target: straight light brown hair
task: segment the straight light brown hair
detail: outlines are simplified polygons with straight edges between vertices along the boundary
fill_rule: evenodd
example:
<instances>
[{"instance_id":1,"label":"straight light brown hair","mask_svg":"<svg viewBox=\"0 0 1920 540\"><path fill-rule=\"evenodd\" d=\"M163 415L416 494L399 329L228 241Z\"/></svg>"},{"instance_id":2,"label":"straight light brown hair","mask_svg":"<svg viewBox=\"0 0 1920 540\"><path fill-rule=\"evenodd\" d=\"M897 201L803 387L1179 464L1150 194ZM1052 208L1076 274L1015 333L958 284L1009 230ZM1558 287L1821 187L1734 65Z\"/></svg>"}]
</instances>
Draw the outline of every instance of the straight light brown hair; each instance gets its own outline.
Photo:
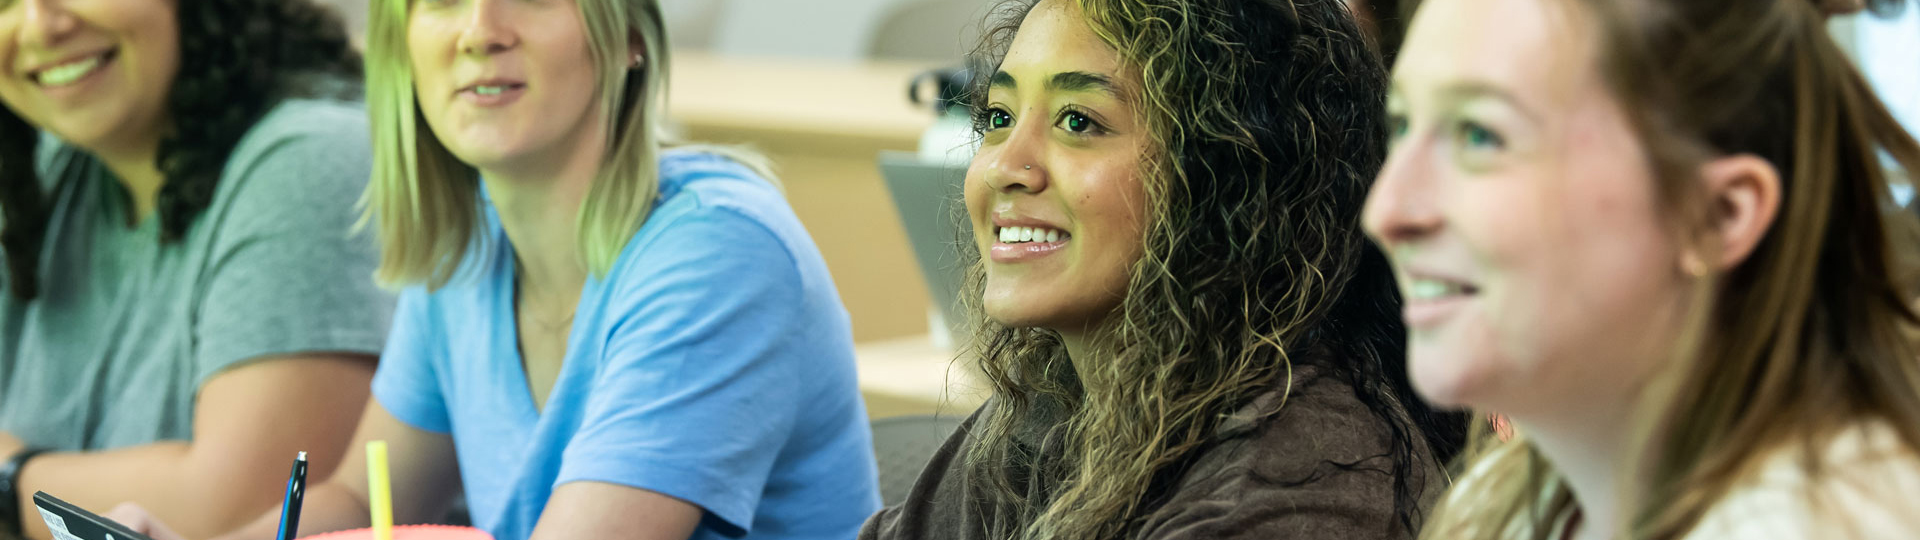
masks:
<instances>
[{"instance_id":1,"label":"straight light brown hair","mask_svg":"<svg viewBox=\"0 0 1920 540\"><path fill-rule=\"evenodd\" d=\"M1908 449L1920 449L1920 362L1915 353L1910 254L1920 243L1911 215L1896 209L1879 152L1885 152L1908 171L1920 170L1920 145L1896 122L1825 30L1825 17L1810 0L1563 0L1577 20L1593 21L1601 75L1628 115L1654 167L1657 200L1676 239L1695 248L1710 216L1696 171L1717 155L1751 154L1765 159L1778 170L1782 184L1781 212L1749 258L1724 273L1702 277L1675 356L1654 378L1635 410L1629 470L1644 475L1626 479L1624 537L1667 540L1685 536L1707 512L1778 450L1796 450L1816 480L1825 442L1842 430L1870 421L1889 425ZM1522 432L1508 441L1479 433L1461 466L1467 471L1424 530L1423 538L1552 538L1578 506L1563 477Z\"/></svg>"}]
</instances>

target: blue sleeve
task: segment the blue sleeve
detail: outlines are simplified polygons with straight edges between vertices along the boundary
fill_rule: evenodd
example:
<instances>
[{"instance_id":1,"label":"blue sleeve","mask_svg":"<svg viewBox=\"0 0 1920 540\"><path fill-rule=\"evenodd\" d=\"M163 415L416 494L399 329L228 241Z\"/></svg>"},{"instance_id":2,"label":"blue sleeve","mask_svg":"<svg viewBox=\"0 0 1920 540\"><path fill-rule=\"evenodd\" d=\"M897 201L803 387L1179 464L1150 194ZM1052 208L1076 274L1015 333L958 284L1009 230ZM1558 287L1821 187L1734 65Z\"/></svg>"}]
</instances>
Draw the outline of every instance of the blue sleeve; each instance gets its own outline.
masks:
<instances>
[{"instance_id":1,"label":"blue sleeve","mask_svg":"<svg viewBox=\"0 0 1920 540\"><path fill-rule=\"evenodd\" d=\"M435 363L444 353L435 345L444 341L435 319L430 313L429 296L421 286L407 288L401 295L393 317L393 323L372 384L372 394L384 409L398 420L422 430L439 433L449 433L452 427Z\"/></svg>"},{"instance_id":2,"label":"blue sleeve","mask_svg":"<svg viewBox=\"0 0 1920 540\"><path fill-rule=\"evenodd\" d=\"M599 481L649 490L693 503L742 534L748 532L775 461L792 432L806 396L797 360L780 346L791 329L801 327L803 283L795 261L777 237L763 225L731 210L705 208L673 217L666 230L615 268L606 318L615 321L606 349L607 362L595 378L580 429L566 448L556 486L573 481Z\"/></svg>"}]
</instances>

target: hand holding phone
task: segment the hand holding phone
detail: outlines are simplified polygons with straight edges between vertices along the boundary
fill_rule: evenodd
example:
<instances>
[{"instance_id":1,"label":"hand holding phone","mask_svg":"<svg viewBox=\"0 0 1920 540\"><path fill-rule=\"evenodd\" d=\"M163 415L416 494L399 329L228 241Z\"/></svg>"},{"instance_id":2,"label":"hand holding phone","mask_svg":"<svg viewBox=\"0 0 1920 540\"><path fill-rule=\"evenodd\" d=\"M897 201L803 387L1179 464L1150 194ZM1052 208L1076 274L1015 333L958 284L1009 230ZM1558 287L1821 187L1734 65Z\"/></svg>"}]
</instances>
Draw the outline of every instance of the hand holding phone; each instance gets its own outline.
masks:
<instances>
[{"instance_id":1,"label":"hand holding phone","mask_svg":"<svg viewBox=\"0 0 1920 540\"><path fill-rule=\"evenodd\" d=\"M118 523L134 532L146 535L154 540L185 540L185 538L172 530L143 507L135 503L127 502L119 505L104 515L105 518Z\"/></svg>"}]
</instances>

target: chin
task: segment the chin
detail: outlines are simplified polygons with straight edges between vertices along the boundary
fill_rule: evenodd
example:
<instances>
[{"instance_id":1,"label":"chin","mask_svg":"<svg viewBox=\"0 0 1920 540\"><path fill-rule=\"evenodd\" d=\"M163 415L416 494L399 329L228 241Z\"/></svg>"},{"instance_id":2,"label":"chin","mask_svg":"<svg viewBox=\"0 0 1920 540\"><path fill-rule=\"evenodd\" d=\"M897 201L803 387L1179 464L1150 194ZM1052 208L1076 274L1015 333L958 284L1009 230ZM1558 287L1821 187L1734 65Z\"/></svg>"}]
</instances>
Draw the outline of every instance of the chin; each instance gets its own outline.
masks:
<instances>
[{"instance_id":1,"label":"chin","mask_svg":"<svg viewBox=\"0 0 1920 540\"><path fill-rule=\"evenodd\" d=\"M1477 406L1485 399L1484 394L1493 381L1493 373L1485 373L1484 363L1476 361L1471 355L1448 351L1423 351L1414 348L1409 350L1408 361L1409 378L1415 391L1420 397L1436 407L1453 409Z\"/></svg>"},{"instance_id":2,"label":"chin","mask_svg":"<svg viewBox=\"0 0 1920 540\"><path fill-rule=\"evenodd\" d=\"M1033 313L1029 310L1020 309L1025 306L998 306L989 300L984 309L987 319L999 325L1011 328L1026 328L1046 326L1047 317Z\"/></svg>"},{"instance_id":3,"label":"chin","mask_svg":"<svg viewBox=\"0 0 1920 540\"><path fill-rule=\"evenodd\" d=\"M481 169L486 169L506 161L511 153L506 151L502 144L496 142L460 141L455 144L447 144L443 141L449 152L460 161L473 167Z\"/></svg>"},{"instance_id":4,"label":"chin","mask_svg":"<svg viewBox=\"0 0 1920 540\"><path fill-rule=\"evenodd\" d=\"M62 112L60 117L46 119L47 126L35 126L53 133L56 138L82 148L93 149L108 144L117 133L113 127L132 124L131 115L111 114L117 111L103 111L109 114L102 114L94 111Z\"/></svg>"}]
</instances>

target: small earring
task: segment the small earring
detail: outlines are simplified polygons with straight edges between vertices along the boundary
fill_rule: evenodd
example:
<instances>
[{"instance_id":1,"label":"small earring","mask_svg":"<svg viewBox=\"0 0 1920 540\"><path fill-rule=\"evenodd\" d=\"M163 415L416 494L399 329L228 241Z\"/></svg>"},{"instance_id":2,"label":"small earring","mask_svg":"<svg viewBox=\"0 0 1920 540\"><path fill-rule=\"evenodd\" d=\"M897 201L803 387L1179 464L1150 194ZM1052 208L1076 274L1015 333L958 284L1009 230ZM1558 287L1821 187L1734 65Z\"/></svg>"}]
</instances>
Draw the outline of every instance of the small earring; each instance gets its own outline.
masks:
<instances>
[{"instance_id":1,"label":"small earring","mask_svg":"<svg viewBox=\"0 0 1920 540\"><path fill-rule=\"evenodd\" d=\"M635 54L630 65L630 69L637 69L641 67L645 64L645 57L641 54Z\"/></svg>"},{"instance_id":2,"label":"small earring","mask_svg":"<svg viewBox=\"0 0 1920 540\"><path fill-rule=\"evenodd\" d=\"M1032 168L1032 166L1031 165L1027 165L1026 167L1025 165L1025 170L1031 170Z\"/></svg>"},{"instance_id":3,"label":"small earring","mask_svg":"<svg viewBox=\"0 0 1920 540\"><path fill-rule=\"evenodd\" d=\"M1684 273L1692 278L1698 279L1707 277L1709 271L1705 262L1695 255L1690 253L1682 256L1680 263L1681 268Z\"/></svg>"}]
</instances>

